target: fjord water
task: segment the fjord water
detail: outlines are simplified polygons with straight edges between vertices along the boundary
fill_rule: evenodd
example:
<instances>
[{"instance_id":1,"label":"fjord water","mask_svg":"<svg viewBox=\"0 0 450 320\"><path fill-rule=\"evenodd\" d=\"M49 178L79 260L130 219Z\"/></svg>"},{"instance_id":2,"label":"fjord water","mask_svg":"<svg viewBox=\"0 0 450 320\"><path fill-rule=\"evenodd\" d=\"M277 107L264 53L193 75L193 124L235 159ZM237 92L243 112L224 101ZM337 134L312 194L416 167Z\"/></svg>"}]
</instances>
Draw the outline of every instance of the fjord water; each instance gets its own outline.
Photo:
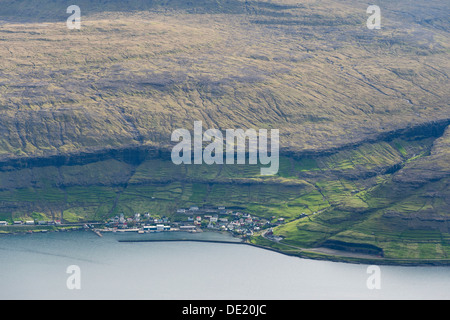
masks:
<instances>
[{"instance_id":1,"label":"fjord water","mask_svg":"<svg viewBox=\"0 0 450 320\"><path fill-rule=\"evenodd\" d=\"M5 235L0 237L0 299L214 299L428 299L450 299L450 267L413 267L381 266L381 288L369 290L366 283L368 278L367 265L363 265L301 259L246 245L194 242L121 242L117 240L140 239L170 239L185 238L217 240L234 240L229 235L211 232L197 234L171 233L152 234L106 233L101 238L91 232L61 232L54 233L23 235ZM71 274L66 273L67 267L77 265L80 269L80 289L69 290L66 283Z\"/></svg>"}]
</instances>

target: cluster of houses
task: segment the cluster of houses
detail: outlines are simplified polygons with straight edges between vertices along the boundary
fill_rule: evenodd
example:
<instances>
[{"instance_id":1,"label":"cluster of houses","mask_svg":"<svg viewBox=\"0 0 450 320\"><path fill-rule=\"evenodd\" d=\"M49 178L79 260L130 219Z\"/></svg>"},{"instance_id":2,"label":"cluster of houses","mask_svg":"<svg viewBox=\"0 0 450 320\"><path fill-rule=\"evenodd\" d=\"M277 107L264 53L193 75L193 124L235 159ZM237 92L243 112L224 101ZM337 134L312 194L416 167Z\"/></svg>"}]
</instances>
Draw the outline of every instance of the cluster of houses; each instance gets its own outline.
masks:
<instances>
[{"instance_id":1,"label":"cluster of houses","mask_svg":"<svg viewBox=\"0 0 450 320\"><path fill-rule=\"evenodd\" d=\"M174 221L172 223L167 216L152 216L148 212L143 214L137 213L130 217L126 217L123 213L114 217L109 219L105 225L109 231L119 230L124 231L152 232L171 231L179 230L192 232L199 231L204 228L215 230L227 231L241 235L251 235L255 232L273 227L280 224L284 223L284 219L280 218L276 221L274 216L268 219L253 216L248 213L243 213L238 211L228 210L224 207L210 208L200 208L196 206L192 206L188 209L177 209L176 213L173 217ZM61 225L61 220L43 221L31 221L14 221L14 225ZM7 221L0 221L0 226L5 225L9 225Z\"/></svg>"},{"instance_id":2,"label":"cluster of houses","mask_svg":"<svg viewBox=\"0 0 450 320\"><path fill-rule=\"evenodd\" d=\"M137 213L132 217L125 218L123 213L118 216L109 219L106 225L108 227L123 229L142 227L142 229L147 231L149 230L165 231L170 229L170 226L166 225L170 223L169 219L165 216L161 218L157 217L153 217L148 213L141 214ZM155 225L148 225L153 224Z\"/></svg>"},{"instance_id":3,"label":"cluster of houses","mask_svg":"<svg viewBox=\"0 0 450 320\"><path fill-rule=\"evenodd\" d=\"M210 208L200 208L196 206L192 206L187 209L177 209L174 218L175 220L171 222L168 217L153 217L148 213L143 214L137 213L132 217L127 217L121 214L110 219L106 225L107 227L121 229L136 230L146 232L175 231L174 230L193 232L205 228L212 230L228 231L242 235L251 235L255 232L284 222L283 218L278 219L275 224L267 219L250 215L249 213L244 213L237 211L228 210L224 207Z\"/></svg>"},{"instance_id":4,"label":"cluster of houses","mask_svg":"<svg viewBox=\"0 0 450 320\"><path fill-rule=\"evenodd\" d=\"M243 213L236 211L228 210L224 207L212 208L199 208L194 206L187 209L178 209L176 213L187 215L187 221L198 227L205 227L209 229L216 230L230 231L231 232L243 235L253 235L253 233L262 229L274 226L272 222L266 219L254 216L247 213ZM281 218L277 220L276 224L283 223L285 219Z\"/></svg>"}]
</instances>

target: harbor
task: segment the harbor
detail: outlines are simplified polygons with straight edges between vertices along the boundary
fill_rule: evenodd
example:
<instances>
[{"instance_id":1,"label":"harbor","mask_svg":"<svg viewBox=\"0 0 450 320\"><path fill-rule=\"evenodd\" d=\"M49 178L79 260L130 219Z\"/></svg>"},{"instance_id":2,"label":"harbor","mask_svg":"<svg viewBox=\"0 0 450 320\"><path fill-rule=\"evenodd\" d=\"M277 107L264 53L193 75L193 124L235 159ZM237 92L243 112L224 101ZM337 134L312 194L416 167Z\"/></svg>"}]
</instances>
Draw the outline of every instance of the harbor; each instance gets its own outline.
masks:
<instances>
[{"instance_id":1,"label":"harbor","mask_svg":"<svg viewBox=\"0 0 450 320\"><path fill-rule=\"evenodd\" d=\"M59 232L86 230L91 231L101 238L103 233L134 233L141 234L167 232L176 232L199 233L206 230L211 231L222 231L227 232L236 237L240 237L245 238L251 236L255 233L263 232L284 223L284 218L262 218L243 211L228 209L222 206L216 207L205 207L191 206L188 208L180 208L167 215L153 214L149 212L142 213L135 213L128 215L121 213L110 218L105 221L70 222L59 219L51 220L1 221L0 229L0 233L7 234L26 233Z\"/></svg>"}]
</instances>

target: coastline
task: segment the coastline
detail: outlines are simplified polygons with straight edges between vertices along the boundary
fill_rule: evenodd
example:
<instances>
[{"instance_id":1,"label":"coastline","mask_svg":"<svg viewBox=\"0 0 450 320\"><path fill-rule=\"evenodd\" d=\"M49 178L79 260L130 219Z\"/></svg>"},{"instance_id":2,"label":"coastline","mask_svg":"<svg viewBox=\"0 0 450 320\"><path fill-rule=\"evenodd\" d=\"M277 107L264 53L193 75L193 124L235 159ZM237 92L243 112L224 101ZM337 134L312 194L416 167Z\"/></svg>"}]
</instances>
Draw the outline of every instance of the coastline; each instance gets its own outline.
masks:
<instances>
[{"instance_id":1,"label":"coastline","mask_svg":"<svg viewBox=\"0 0 450 320\"><path fill-rule=\"evenodd\" d=\"M266 250L272 251L277 253L299 258L335 262L372 265L373 264L379 265L402 266L409 266L413 267L418 266L450 266L450 260L425 260L381 258L375 257L371 258L365 257L360 257L341 255L334 255L312 251L314 249L303 249L299 252L293 253L281 250L271 247L245 241L207 240L209 239L136 239L134 240L118 240L118 242L125 243L157 242L202 242L209 243L232 244L246 245Z\"/></svg>"},{"instance_id":2,"label":"coastline","mask_svg":"<svg viewBox=\"0 0 450 320\"><path fill-rule=\"evenodd\" d=\"M145 242L204 242L209 243L232 244L246 245L262 249L297 258L354 264L377 265L402 266L409 266L414 267L419 266L442 267L446 267L450 266L450 259L445 260L441 259L425 259L421 260L415 259L386 258L355 253L345 251L329 250L330 252L321 251L316 248L305 248L295 247L282 243L269 240L264 238L269 244L256 243L256 238L254 237L249 240L234 241L205 239L190 239L186 238L174 239L137 239L117 240L122 243ZM102 229L87 229L77 226L53 226L31 227L22 226L20 232L6 231L0 232L0 235L11 235L54 232L76 232L89 231L101 237ZM221 233L222 231L207 230L206 232ZM185 231L165 231L168 232L187 232ZM285 247L290 249L282 249L279 247Z\"/></svg>"},{"instance_id":3,"label":"coastline","mask_svg":"<svg viewBox=\"0 0 450 320\"><path fill-rule=\"evenodd\" d=\"M131 233L120 234L104 233L101 239L91 232L78 232L58 233L52 232L47 234L23 235L1 238L3 270L11 271L3 273L3 288L12 288L1 292L4 296L13 297L11 292L17 295L41 297L45 295L58 298L122 298L155 299L193 297L213 297L226 299L289 298L295 297L301 299L321 298L364 297L370 298L403 297L407 294L412 298L419 297L429 298L431 294L438 298L448 296L449 269L424 267L410 268L387 266L380 266L383 279L381 292L370 290L366 287L367 265L318 261L283 255L249 246L235 246L224 244L192 242L118 243L118 239L178 239L182 238L224 240L236 241L228 233L208 232L201 234L165 233L143 236ZM77 264L81 269L82 291L66 290L66 267Z\"/></svg>"}]
</instances>

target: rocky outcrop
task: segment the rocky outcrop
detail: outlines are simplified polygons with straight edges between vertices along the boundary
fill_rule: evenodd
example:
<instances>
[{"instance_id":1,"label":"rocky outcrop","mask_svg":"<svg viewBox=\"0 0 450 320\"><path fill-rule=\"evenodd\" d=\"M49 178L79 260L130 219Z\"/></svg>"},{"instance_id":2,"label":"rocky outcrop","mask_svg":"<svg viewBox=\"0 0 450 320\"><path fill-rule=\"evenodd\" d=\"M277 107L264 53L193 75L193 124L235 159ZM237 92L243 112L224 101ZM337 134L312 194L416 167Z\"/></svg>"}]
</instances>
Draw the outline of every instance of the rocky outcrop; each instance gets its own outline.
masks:
<instances>
[{"instance_id":1,"label":"rocky outcrop","mask_svg":"<svg viewBox=\"0 0 450 320\"><path fill-rule=\"evenodd\" d=\"M395 182L407 184L416 186L420 186L428 182L438 181L439 180L450 176L450 165L449 161L450 157L450 127L447 127L446 131L440 138L436 139L429 155L411 163L406 165L403 169L396 173L393 179Z\"/></svg>"}]
</instances>

